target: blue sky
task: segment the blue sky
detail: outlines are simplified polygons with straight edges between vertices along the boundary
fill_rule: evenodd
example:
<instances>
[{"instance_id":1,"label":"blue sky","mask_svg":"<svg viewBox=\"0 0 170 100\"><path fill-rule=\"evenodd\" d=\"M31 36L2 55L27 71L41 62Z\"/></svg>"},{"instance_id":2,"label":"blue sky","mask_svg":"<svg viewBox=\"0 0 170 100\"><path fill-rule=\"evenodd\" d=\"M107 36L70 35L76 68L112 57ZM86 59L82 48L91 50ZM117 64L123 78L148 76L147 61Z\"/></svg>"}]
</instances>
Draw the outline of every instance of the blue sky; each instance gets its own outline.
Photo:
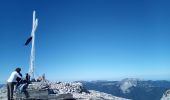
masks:
<instances>
[{"instance_id":1,"label":"blue sky","mask_svg":"<svg viewBox=\"0 0 170 100\"><path fill-rule=\"evenodd\" d=\"M78 80L118 80L123 78L132 77L144 79L164 79L169 80L170 74L170 5L170 0L26 0L15 0L11 1L5 0L0 0L0 14L1 12L0 21L0 37L1 35L0 44L0 82L5 82L13 70L18 66L22 68L22 74L26 73L28 71L30 50L31 46L25 47L24 44L26 40L30 35L32 24L32 14L33 10L36 10L39 21L39 25L36 34L36 76L46 73L46 77L51 80L71 81Z\"/></svg>"}]
</instances>

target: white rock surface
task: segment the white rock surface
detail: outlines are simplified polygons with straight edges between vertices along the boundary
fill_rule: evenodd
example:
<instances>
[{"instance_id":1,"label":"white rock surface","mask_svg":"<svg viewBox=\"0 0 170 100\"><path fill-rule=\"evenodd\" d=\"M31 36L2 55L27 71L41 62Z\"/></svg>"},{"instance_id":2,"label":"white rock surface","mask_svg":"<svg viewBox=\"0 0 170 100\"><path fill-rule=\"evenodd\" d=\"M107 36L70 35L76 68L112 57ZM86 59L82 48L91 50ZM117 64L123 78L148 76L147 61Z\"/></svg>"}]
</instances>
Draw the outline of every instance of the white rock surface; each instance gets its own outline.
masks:
<instances>
[{"instance_id":1,"label":"white rock surface","mask_svg":"<svg viewBox=\"0 0 170 100\"><path fill-rule=\"evenodd\" d=\"M114 96L112 96L112 95L97 91L91 90L88 91L91 93L86 93L84 92L80 94L81 93L73 93L73 98L77 99L77 100L81 99L82 100L129 100L127 99Z\"/></svg>"},{"instance_id":2,"label":"white rock surface","mask_svg":"<svg viewBox=\"0 0 170 100\"><path fill-rule=\"evenodd\" d=\"M6 96L7 94L7 90L5 86L1 88L0 89L0 100L7 100Z\"/></svg>"},{"instance_id":3,"label":"white rock surface","mask_svg":"<svg viewBox=\"0 0 170 100\"><path fill-rule=\"evenodd\" d=\"M170 90L167 90L163 95L161 99L162 100L170 100Z\"/></svg>"}]
</instances>

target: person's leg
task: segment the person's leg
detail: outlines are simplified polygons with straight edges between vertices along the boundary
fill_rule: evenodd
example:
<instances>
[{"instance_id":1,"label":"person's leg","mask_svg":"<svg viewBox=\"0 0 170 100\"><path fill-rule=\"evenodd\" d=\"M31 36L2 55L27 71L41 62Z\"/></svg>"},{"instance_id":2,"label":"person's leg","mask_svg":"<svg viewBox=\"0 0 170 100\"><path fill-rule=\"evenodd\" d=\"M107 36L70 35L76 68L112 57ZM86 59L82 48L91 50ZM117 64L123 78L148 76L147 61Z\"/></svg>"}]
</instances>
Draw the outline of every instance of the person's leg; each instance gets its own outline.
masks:
<instances>
[{"instance_id":1,"label":"person's leg","mask_svg":"<svg viewBox=\"0 0 170 100\"><path fill-rule=\"evenodd\" d=\"M23 90L22 90L24 93L26 98L30 97L29 96L29 95L26 89L27 89L28 85L27 83L23 86Z\"/></svg>"},{"instance_id":2,"label":"person's leg","mask_svg":"<svg viewBox=\"0 0 170 100\"><path fill-rule=\"evenodd\" d=\"M10 100L10 90L9 83L7 83L7 96L8 100Z\"/></svg>"},{"instance_id":3,"label":"person's leg","mask_svg":"<svg viewBox=\"0 0 170 100\"><path fill-rule=\"evenodd\" d=\"M9 83L8 82L9 88L10 92L9 90L10 94L10 100L14 99L13 98L13 96L14 84L13 82Z\"/></svg>"},{"instance_id":4,"label":"person's leg","mask_svg":"<svg viewBox=\"0 0 170 100\"><path fill-rule=\"evenodd\" d=\"M14 86L14 91L17 92L19 87L20 83L16 83L15 88Z\"/></svg>"},{"instance_id":5,"label":"person's leg","mask_svg":"<svg viewBox=\"0 0 170 100\"><path fill-rule=\"evenodd\" d=\"M11 85L11 99L13 99L14 86L16 84L12 82Z\"/></svg>"}]
</instances>

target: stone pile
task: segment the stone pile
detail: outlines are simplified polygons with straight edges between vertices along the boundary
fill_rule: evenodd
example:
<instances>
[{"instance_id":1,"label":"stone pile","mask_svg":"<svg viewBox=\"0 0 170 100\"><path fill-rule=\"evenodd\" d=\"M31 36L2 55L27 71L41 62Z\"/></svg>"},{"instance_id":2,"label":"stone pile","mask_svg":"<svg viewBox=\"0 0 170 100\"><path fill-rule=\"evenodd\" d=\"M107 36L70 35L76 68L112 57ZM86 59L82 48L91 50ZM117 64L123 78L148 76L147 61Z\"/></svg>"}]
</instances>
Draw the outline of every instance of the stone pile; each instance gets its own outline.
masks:
<instances>
[{"instance_id":1,"label":"stone pile","mask_svg":"<svg viewBox=\"0 0 170 100\"><path fill-rule=\"evenodd\" d=\"M84 88L82 84L83 83L76 82L78 83L72 83L58 82L54 82L56 83L51 83L49 84L49 88L53 90L55 94L56 93L83 93L81 92L89 93L89 91Z\"/></svg>"}]
</instances>

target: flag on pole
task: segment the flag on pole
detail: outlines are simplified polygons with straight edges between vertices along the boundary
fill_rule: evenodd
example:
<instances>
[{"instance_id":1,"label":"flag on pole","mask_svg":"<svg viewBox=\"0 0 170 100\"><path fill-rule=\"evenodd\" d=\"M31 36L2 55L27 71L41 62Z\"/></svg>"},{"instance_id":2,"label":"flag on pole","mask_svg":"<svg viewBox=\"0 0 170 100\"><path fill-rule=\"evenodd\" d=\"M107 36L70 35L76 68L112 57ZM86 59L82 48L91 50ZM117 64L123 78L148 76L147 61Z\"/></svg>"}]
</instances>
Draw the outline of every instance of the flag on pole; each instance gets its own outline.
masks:
<instances>
[{"instance_id":1,"label":"flag on pole","mask_svg":"<svg viewBox=\"0 0 170 100\"><path fill-rule=\"evenodd\" d=\"M26 46L31 42L32 38L32 37L33 36L29 37L25 43L25 47Z\"/></svg>"}]
</instances>

